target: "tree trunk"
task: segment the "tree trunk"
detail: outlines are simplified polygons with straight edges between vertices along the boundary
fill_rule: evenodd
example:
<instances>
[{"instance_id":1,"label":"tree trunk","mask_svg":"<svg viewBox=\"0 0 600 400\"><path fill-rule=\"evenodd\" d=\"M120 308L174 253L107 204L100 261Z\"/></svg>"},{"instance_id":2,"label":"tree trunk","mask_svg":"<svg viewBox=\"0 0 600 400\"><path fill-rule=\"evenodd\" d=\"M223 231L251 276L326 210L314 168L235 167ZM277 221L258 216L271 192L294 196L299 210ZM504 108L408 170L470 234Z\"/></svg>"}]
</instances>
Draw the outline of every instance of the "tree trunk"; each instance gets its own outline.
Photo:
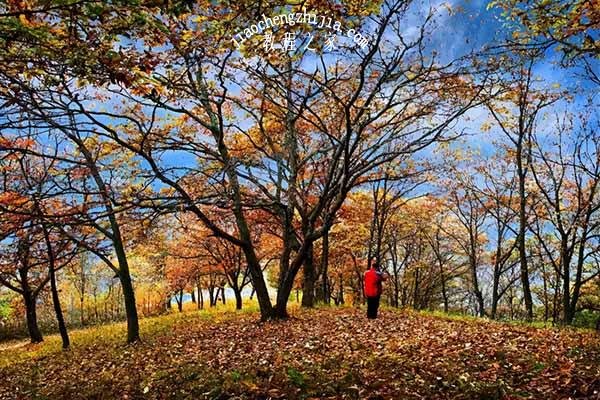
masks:
<instances>
[{"instance_id":1,"label":"tree trunk","mask_svg":"<svg viewBox=\"0 0 600 400\"><path fill-rule=\"evenodd\" d=\"M491 312L490 316L492 320L497 318L497 311L499 299L499 291L501 274L502 266L501 262L502 252L502 239L504 231L499 221L496 223L497 229L496 227L497 236L495 258L493 269L492 295L491 308Z\"/></svg>"},{"instance_id":2,"label":"tree trunk","mask_svg":"<svg viewBox=\"0 0 600 400\"><path fill-rule=\"evenodd\" d=\"M128 268L124 271L120 268L119 277L121 283L124 301L127 323L127 343L133 343L140 340L139 333L139 324L135 298L135 294Z\"/></svg>"},{"instance_id":3,"label":"tree trunk","mask_svg":"<svg viewBox=\"0 0 600 400\"><path fill-rule=\"evenodd\" d=\"M400 290L399 285L398 278L396 273L394 273L394 294L393 305L397 308L399 308L400 303L399 302L399 296Z\"/></svg>"},{"instance_id":4,"label":"tree trunk","mask_svg":"<svg viewBox=\"0 0 600 400\"><path fill-rule=\"evenodd\" d=\"M49 232L46 226L42 224L42 228L47 249L49 268L49 274L51 289L52 300L59 331L62 342L62 348L65 349L69 348L70 342L60 302L56 281L56 268L55 259ZM96 319L97 317L97 308L96 310Z\"/></svg>"},{"instance_id":5,"label":"tree trunk","mask_svg":"<svg viewBox=\"0 0 600 400\"><path fill-rule=\"evenodd\" d=\"M242 297L241 290L234 290L234 293L236 301L236 310L241 310L242 308Z\"/></svg>"},{"instance_id":6,"label":"tree trunk","mask_svg":"<svg viewBox=\"0 0 600 400\"><path fill-rule=\"evenodd\" d=\"M497 318L497 309L499 298L498 293L499 295L499 282L500 276L497 265L494 268L492 290L492 295L491 312L490 316L492 320Z\"/></svg>"},{"instance_id":7,"label":"tree trunk","mask_svg":"<svg viewBox=\"0 0 600 400\"><path fill-rule=\"evenodd\" d=\"M22 294L26 311L26 321L31 343L38 343L43 341L43 337L39 328L37 320L36 303L36 298L34 294L27 288Z\"/></svg>"},{"instance_id":8,"label":"tree trunk","mask_svg":"<svg viewBox=\"0 0 600 400\"><path fill-rule=\"evenodd\" d=\"M276 304L274 308L274 312L273 317L279 319L284 319L288 318L287 307L287 303L294 285L294 281L299 269L304 263L310 246L312 246L312 242L310 243L305 242L298 251L293 261L286 271L285 275L279 279L279 286L277 294Z\"/></svg>"},{"instance_id":9,"label":"tree trunk","mask_svg":"<svg viewBox=\"0 0 600 400\"><path fill-rule=\"evenodd\" d=\"M304 262L304 275L302 303L302 307L310 308L314 307L315 278L314 259L313 244L309 244L306 256Z\"/></svg>"},{"instance_id":10,"label":"tree trunk","mask_svg":"<svg viewBox=\"0 0 600 400\"><path fill-rule=\"evenodd\" d=\"M65 349L69 348L70 344L70 341L63 314L58 293L56 281L55 271L53 267L50 267L50 280L51 290L53 305L57 321L59 332L61 336L62 344L62 348Z\"/></svg>"},{"instance_id":11,"label":"tree trunk","mask_svg":"<svg viewBox=\"0 0 600 400\"><path fill-rule=\"evenodd\" d=\"M215 296L215 289L214 285L210 285L208 289L209 293L209 303L210 307L214 307L216 305Z\"/></svg>"},{"instance_id":12,"label":"tree trunk","mask_svg":"<svg viewBox=\"0 0 600 400\"><path fill-rule=\"evenodd\" d=\"M561 284L558 282L559 278L558 274L556 274L556 277L553 286L554 291L553 302L553 307L552 311L553 317L553 324L555 325L558 323L559 319L559 300L561 291L559 285Z\"/></svg>"},{"instance_id":13,"label":"tree trunk","mask_svg":"<svg viewBox=\"0 0 600 400\"><path fill-rule=\"evenodd\" d=\"M440 275L442 291L442 294L444 306L444 313L448 313L449 309L448 298L446 286L446 280L444 272L443 264L441 260L439 260Z\"/></svg>"},{"instance_id":14,"label":"tree trunk","mask_svg":"<svg viewBox=\"0 0 600 400\"><path fill-rule=\"evenodd\" d=\"M344 296L343 278L341 276L340 279L339 289L338 296L338 304L343 304L345 303Z\"/></svg>"},{"instance_id":15,"label":"tree trunk","mask_svg":"<svg viewBox=\"0 0 600 400\"><path fill-rule=\"evenodd\" d=\"M119 269L116 271L121 283L124 299L127 322L127 343L131 343L139 341L139 324L134 291L131 276L121 234L120 226L115 213L112 207L111 198L107 191L107 187L97 166L95 158L82 140L74 135L70 134L68 135L76 144L86 159L86 163L90 170L102 197L112 231L111 240L117 257Z\"/></svg>"},{"instance_id":16,"label":"tree trunk","mask_svg":"<svg viewBox=\"0 0 600 400\"><path fill-rule=\"evenodd\" d=\"M476 265L473 265L471 269L472 278L473 282L473 291L476 298L478 310L477 311L479 317L484 317L485 315L484 302L483 295L479 287L478 278L477 276Z\"/></svg>"},{"instance_id":17,"label":"tree trunk","mask_svg":"<svg viewBox=\"0 0 600 400\"><path fill-rule=\"evenodd\" d=\"M419 308L419 287L420 283L419 278L419 267L415 268L415 278L413 294L413 308L418 310Z\"/></svg>"},{"instance_id":18,"label":"tree trunk","mask_svg":"<svg viewBox=\"0 0 600 400\"><path fill-rule=\"evenodd\" d=\"M591 211L588 211L586 218L582 227L583 232L580 241L577 258L577 263L575 277L575 281L573 285L573 292L569 306L569 311L567 315L567 323L572 324L576 312L582 285L583 285L583 269L585 257L585 249L588 238L587 233Z\"/></svg>"},{"instance_id":19,"label":"tree trunk","mask_svg":"<svg viewBox=\"0 0 600 400\"><path fill-rule=\"evenodd\" d=\"M526 318L529 322L533 320L533 303L531 291L526 249L526 238L525 238L527 219L526 218L526 206L525 173L523 166L522 152L523 148L523 135L521 135L516 149L517 167L518 178L519 206L519 224L518 243L520 267L520 275L522 286L523 294L526 310Z\"/></svg>"},{"instance_id":20,"label":"tree trunk","mask_svg":"<svg viewBox=\"0 0 600 400\"><path fill-rule=\"evenodd\" d=\"M94 303L93 301L94 307L94 313L95 323L97 323L99 319L98 305L97 300L97 293L95 288L94 293ZM150 308L148 304L148 313L150 312Z\"/></svg>"},{"instance_id":21,"label":"tree trunk","mask_svg":"<svg viewBox=\"0 0 600 400\"><path fill-rule=\"evenodd\" d=\"M198 298L198 304L197 302L198 309L203 309L204 303L203 295L201 287L199 283L197 284Z\"/></svg>"},{"instance_id":22,"label":"tree trunk","mask_svg":"<svg viewBox=\"0 0 600 400\"><path fill-rule=\"evenodd\" d=\"M83 328L85 326L84 309L84 297L82 296L80 296L80 323Z\"/></svg>"},{"instance_id":23,"label":"tree trunk","mask_svg":"<svg viewBox=\"0 0 600 400\"><path fill-rule=\"evenodd\" d=\"M180 291L176 294L175 293L175 298L177 305L179 313L180 312L182 312L182 300L181 291Z\"/></svg>"},{"instance_id":24,"label":"tree trunk","mask_svg":"<svg viewBox=\"0 0 600 400\"><path fill-rule=\"evenodd\" d=\"M261 320L265 320L272 319L274 315L274 310L269 295L267 286L265 282L261 266L256 257L255 253L245 252L246 261L247 261L251 279L253 288L256 294L259 305L261 316Z\"/></svg>"},{"instance_id":25,"label":"tree trunk","mask_svg":"<svg viewBox=\"0 0 600 400\"><path fill-rule=\"evenodd\" d=\"M543 286L544 308L544 322L547 322L549 318L549 307L548 288L546 272L543 261L542 263L542 270Z\"/></svg>"},{"instance_id":26,"label":"tree trunk","mask_svg":"<svg viewBox=\"0 0 600 400\"><path fill-rule=\"evenodd\" d=\"M287 301L291 292L293 284L293 280L290 282L284 279L279 286L277 293L277 297L276 304L274 310L274 317L280 319L286 319L288 316L287 309Z\"/></svg>"},{"instance_id":27,"label":"tree trunk","mask_svg":"<svg viewBox=\"0 0 600 400\"><path fill-rule=\"evenodd\" d=\"M328 267L329 245L329 230L326 230L323 237L322 242L321 270L322 272L322 280L323 300L325 304L330 304L331 299L331 295L329 286L328 273Z\"/></svg>"}]
</instances>

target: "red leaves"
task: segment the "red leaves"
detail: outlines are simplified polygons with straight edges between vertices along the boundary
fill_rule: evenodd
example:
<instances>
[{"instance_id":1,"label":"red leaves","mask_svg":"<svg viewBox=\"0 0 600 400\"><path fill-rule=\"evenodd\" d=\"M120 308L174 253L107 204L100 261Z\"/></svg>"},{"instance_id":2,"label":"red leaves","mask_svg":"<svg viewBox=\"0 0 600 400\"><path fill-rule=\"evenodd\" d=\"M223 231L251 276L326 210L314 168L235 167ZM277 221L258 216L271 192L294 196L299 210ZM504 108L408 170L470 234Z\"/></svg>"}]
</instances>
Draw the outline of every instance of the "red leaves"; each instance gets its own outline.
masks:
<instances>
[{"instance_id":1,"label":"red leaves","mask_svg":"<svg viewBox=\"0 0 600 400\"><path fill-rule=\"evenodd\" d=\"M35 141L33 139L23 138L19 138L11 139L4 137L0 137L0 149L5 150L23 150L32 148L35 144Z\"/></svg>"}]
</instances>

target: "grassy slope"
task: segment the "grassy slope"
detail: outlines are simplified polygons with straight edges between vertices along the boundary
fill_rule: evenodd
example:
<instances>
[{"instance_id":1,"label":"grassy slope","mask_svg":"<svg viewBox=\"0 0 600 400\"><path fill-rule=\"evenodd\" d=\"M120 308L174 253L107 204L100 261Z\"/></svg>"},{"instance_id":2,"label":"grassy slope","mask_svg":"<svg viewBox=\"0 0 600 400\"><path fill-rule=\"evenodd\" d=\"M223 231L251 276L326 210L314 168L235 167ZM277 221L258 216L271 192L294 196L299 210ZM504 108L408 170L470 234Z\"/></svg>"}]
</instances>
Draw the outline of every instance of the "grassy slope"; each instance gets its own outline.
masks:
<instances>
[{"instance_id":1,"label":"grassy slope","mask_svg":"<svg viewBox=\"0 0 600 400\"><path fill-rule=\"evenodd\" d=\"M125 326L117 324L72 332L73 350L60 352L58 336L49 337L45 343L0 351L0 398L80 399L87 398L231 398L312 398L453 398L491 399L498 398L593 398L600 390L600 338L591 332L534 328L483 321L421 314L405 311L383 310L378 321L367 321L363 311L350 308L323 308L307 311L295 309L291 321L259 324L257 313L250 308L248 312L219 311L189 312L145 319L141 323L143 342L132 346L123 345Z\"/></svg>"}]
</instances>

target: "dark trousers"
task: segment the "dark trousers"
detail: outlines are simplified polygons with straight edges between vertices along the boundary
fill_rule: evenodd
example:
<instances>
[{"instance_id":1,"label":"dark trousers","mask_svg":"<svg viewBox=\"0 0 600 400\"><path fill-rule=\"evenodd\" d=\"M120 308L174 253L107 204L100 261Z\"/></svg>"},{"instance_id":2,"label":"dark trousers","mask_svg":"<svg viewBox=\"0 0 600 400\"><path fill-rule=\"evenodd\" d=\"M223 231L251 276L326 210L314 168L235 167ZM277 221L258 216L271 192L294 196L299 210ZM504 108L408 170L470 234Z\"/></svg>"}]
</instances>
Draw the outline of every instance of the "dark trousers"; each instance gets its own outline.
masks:
<instances>
[{"instance_id":1,"label":"dark trousers","mask_svg":"<svg viewBox=\"0 0 600 400\"><path fill-rule=\"evenodd\" d=\"M374 297L367 297L367 316L369 319L373 319L377 318L377 314L380 300L380 296L376 296Z\"/></svg>"}]
</instances>

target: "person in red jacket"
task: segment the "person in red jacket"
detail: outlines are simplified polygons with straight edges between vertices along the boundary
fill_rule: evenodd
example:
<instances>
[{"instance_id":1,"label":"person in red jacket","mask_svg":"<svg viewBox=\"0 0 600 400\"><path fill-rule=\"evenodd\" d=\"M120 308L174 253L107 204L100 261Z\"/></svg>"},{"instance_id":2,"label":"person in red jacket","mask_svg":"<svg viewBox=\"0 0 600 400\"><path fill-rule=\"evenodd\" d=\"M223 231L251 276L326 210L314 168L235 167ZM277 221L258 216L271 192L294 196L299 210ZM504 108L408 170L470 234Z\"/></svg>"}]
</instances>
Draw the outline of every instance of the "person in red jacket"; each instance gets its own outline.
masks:
<instances>
[{"instance_id":1,"label":"person in red jacket","mask_svg":"<svg viewBox=\"0 0 600 400\"><path fill-rule=\"evenodd\" d=\"M370 319L376 319L379 306L380 299L382 292L382 283L387 277L379 271L379 267L377 264L373 264L371 268L364 273L364 294L367 300L367 317Z\"/></svg>"}]
</instances>

